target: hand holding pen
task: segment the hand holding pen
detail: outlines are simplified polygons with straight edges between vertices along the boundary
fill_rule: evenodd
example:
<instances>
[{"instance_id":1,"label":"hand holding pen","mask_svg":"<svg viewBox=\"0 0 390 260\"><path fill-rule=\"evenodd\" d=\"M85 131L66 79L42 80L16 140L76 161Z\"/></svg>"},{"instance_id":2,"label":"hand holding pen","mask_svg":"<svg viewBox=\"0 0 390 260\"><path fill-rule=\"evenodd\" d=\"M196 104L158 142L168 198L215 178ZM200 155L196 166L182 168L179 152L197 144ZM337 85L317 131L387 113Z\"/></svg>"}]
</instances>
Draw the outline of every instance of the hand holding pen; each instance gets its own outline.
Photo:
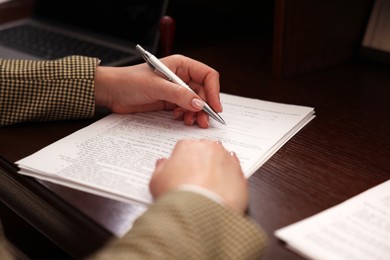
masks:
<instances>
[{"instance_id":1,"label":"hand holding pen","mask_svg":"<svg viewBox=\"0 0 390 260\"><path fill-rule=\"evenodd\" d=\"M118 67L98 66L95 71L94 86L95 105L98 107L105 107L115 113L131 113L164 110L172 110L174 118L179 120L183 120L186 125L192 125L196 123L200 128L207 128L210 122L209 115L202 111L207 100L211 107L217 112L222 112L222 107L219 96L220 84L218 72L205 64L198 61L182 55L171 55L161 59L162 62L173 71L195 91L190 91L186 88L170 81L163 75L159 75L150 70L146 63L129 66Z\"/></svg>"},{"instance_id":2,"label":"hand holding pen","mask_svg":"<svg viewBox=\"0 0 390 260\"><path fill-rule=\"evenodd\" d=\"M164 64L152 54L145 50L139 45L137 45L136 48L142 56L146 62L152 70L165 76L169 80L176 84L189 90L196 94L187 84L174 73ZM219 114L204 100L200 98L201 103L195 101L197 106L201 107L203 111L207 113L211 117L215 120L222 124L225 124L225 122Z\"/></svg>"}]
</instances>

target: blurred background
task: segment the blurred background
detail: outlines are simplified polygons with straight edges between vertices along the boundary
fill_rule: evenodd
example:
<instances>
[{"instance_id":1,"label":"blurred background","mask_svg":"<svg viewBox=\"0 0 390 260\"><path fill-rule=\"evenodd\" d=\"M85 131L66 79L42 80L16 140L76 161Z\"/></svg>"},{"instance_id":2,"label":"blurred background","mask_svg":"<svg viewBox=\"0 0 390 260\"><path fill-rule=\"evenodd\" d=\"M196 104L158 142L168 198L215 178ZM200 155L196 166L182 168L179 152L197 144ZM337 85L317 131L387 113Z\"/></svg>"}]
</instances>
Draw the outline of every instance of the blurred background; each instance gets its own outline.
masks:
<instances>
[{"instance_id":1,"label":"blurred background","mask_svg":"<svg viewBox=\"0 0 390 260\"><path fill-rule=\"evenodd\" d=\"M215 0L211 1L207 0L171 0L168 10L168 15L170 15L177 21L177 41L188 40L199 42L224 39L228 40L232 37L258 37L264 35L271 35L273 27L274 5L274 1L270 0L258 1L249 0L231 1Z\"/></svg>"}]
</instances>

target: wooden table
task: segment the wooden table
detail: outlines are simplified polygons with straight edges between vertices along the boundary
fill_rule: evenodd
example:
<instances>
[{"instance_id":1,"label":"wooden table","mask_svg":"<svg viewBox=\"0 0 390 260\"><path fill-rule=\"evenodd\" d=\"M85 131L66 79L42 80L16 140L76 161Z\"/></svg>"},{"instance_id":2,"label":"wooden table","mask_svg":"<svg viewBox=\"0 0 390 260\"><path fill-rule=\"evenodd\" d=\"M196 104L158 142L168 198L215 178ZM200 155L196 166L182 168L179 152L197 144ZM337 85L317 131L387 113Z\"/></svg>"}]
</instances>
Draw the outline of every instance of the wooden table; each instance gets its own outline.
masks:
<instances>
[{"instance_id":1,"label":"wooden table","mask_svg":"<svg viewBox=\"0 0 390 260\"><path fill-rule=\"evenodd\" d=\"M196 35L187 42L175 41L175 51L199 60L217 69L221 76L221 92L273 101L314 107L317 116L288 142L249 179L250 189L249 215L269 234L270 245L264 259L302 259L287 248L272 235L275 230L320 212L370 188L390 178L390 142L388 137L390 132L390 67L359 59L315 72L286 80L277 80L272 77L272 48L271 37L231 37L208 39L198 39ZM111 200L52 184L38 182L34 179L15 174L11 170L6 174L0 174L1 215L5 230L10 240L21 249L34 258L47 258L64 259L72 257L78 258L98 248L114 234L122 231L128 227L128 216L132 209L132 205ZM23 124L0 128L0 155L9 161L14 162L97 120L99 116L93 119L56 122ZM31 0L15 0L0 6L0 23L26 16L31 12ZM5 199L3 193L12 194Z\"/></svg>"},{"instance_id":2,"label":"wooden table","mask_svg":"<svg viewBox=\"0 0 390 260\"><path fill-rule=\"evenodd\" d=\"M194 45L188 44L177 45L177 51L209 64L221 73L221 92L280 102L311 106L315 108L317 117L301 130L272 157L249 179L250 187L250 197L249 214L269 235L270 245L264 259L300 259L302 258L284 247L283 243L274 237L273 232L277 229L305 218L333 206L390 178L390 143L389 139L390 127L390 68L386 66L367 61L358 60L302 76L285 80L276 80L271 77L269 44L261 39L255 39ZM80 249L78 241L66 241L75 234L56 234L57 230L47 230L35 220L30 220L28 215L22 217L57 243L72 256L81 256L98 247L114 233L124 228L126 216L131 210L131 205L106 199L51 184L48 189L30 178L15 175L13 179L28 187L48 204L59 219L65 221L68 226L89 237ZM27 124L0 128L0 154L8 160L14 162L91 123L93 119L89 120ZM2 214L9 218L5 221L6 231L17 230L21 225L9 209L12 205L7 208L2 208ZM23 245L27 236L14 236L14 243ZM58 251L53 248L53 255L59 255ZM12 225L13 221L19 225Z\"/></svg>"}]
</instances>

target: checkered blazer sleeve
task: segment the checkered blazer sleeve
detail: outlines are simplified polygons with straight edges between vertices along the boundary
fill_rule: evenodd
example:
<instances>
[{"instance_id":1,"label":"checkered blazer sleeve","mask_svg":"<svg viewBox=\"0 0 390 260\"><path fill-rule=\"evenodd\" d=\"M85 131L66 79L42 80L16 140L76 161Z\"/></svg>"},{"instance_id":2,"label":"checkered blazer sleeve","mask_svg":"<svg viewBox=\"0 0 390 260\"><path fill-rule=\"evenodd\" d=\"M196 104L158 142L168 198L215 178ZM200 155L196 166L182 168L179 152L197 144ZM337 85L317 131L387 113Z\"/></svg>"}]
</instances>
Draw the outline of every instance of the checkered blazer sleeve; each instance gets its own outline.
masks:
<instances>
[{"instance_id":1,"label":"checkered blazer sleeve","mask_svg":"<svg viewBox=\"0 0 390 260\"><path fill-rule=\"evenodd\" d=\"M131 231L123 237L112 241L88 259L183 259L187 260L194 259L231 260L250 259L260 259L264 252L267 242L266 234L251 220L199 194L187 191L172 191L151 205L146 213L137 219Z\"/></svg>"},{"instance_id":2,"label":"checkered blazer sleeve","mask_svg":"<svg viewBox=\"0 0 390 260\"><path fill-rule=\"evenodd\" d=\"M96 68L99 62L99 59L79 56L70 56L65 58L49 61L15 60L0 59L0 126L8 125L26 121L45 121L92 117L95 111L93 82Z\"/></svg>"}]
</instances>

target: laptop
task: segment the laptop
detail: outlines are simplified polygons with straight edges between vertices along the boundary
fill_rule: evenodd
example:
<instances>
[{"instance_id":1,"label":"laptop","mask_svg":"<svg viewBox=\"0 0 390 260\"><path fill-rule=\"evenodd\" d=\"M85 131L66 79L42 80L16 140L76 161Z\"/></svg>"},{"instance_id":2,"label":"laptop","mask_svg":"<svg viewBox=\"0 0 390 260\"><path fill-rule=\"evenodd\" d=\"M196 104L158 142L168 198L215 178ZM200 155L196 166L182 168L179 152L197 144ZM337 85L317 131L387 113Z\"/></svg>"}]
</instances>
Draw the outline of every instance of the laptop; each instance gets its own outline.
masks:
<instances>
[{"instance_id":1,"label":"laptop","mask_svg":"<svg viewBox=\"0 0 390 260\"><path fill-rule=\"evenodd\" d=\"M0 58L33 59L55 59L70 55L81 55L99 57L102 65L118 66L138 63L141 59L135 48L136 44L140 44L150 51L156 53L159 42L159 20L166 14L168 0L35 0L31 17L24 19L0 25Z\"/></svg>"}]
</instances>

